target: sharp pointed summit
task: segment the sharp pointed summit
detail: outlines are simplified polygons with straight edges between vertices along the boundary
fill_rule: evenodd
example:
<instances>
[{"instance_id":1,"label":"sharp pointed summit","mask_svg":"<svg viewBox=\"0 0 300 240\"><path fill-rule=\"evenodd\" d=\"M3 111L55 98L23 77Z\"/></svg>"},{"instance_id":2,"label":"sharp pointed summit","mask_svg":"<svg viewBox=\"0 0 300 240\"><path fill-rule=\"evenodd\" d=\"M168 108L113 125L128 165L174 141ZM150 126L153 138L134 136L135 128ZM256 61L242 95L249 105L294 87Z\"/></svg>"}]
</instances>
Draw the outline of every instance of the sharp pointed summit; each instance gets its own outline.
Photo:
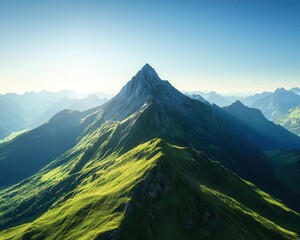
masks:
<instances>
[{"instance_id":1,"label":"sharp pointed summit","mask_svg":"<svg viewBox=\"0 0 300 240\"><path fill-rule=\"evenodd\" d=\"M157 73L154 68L152 68L147 62L137 74L136 76L139 76L137 75L142 76L140 75L147 77L155 78L159 78L158 74Z\"/></svg>"},{"instance_id":2,"label":"sharp pointed summit","mask_svg":"<svg viewBox=\"0 0 300 240\"><path fill-rule=\"evenodd\" d=\"M161 80L158 75L154 68L152 68L147 62L137 73L132 79L133 80L137 80L135 81L147 83L148 82L157 83L161 81Z\"/></svg>"},{"instance_id":3,"label":"sharp pointed summit","mask_svg":"<svg viewBox=\"0 0 300 240\"><path fill-rule=\"evenodd\" d=\"M159 86L164 88L167 82L168 81L165 81L161 80L156 71L147 63L146 63L128 83L122 88L120 92L117 96L119 96L126 95L128 99L129 98L136 96L143 99L148 98L156 92ZM168 85L170 85L169 82Z\"/></svg>"},{"instance_id":4,"label":"sharp pointed summit","mask_svg":"<svg viewBox=\"0 0 300 240\"><path fill-rule=\"evenodd\" d=\"M107 114L107 119L111 119L112 117L116 120L120 120L125 118L129 116L133 113L140 110L144 106L154 101L160 107L166 106L180 108L186 100L187 97L180 92L175 88L166 80L161 80L156 71L147 63L137 73L121 90L116 96L107 103L104 107Z\"/></svg>"}]
</instances>

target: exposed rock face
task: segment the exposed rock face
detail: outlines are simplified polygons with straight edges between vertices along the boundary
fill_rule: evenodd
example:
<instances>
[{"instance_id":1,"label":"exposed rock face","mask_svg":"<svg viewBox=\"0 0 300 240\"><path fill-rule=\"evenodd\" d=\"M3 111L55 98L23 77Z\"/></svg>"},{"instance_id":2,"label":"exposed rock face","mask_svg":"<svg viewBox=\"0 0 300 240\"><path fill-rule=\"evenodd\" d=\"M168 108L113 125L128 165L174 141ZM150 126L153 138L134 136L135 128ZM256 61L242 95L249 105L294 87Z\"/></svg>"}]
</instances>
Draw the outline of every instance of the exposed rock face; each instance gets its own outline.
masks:
<instances>
[{"instance_id":1,"label":"exposed rock face","mask_svg":"<svg viewBox=\"0 0 300 240\"><path fill-rule=\"evenodd\" d=\"M163 170L163 166L158 165L160 166L158 166L152 170L151 174L137 187L133 193L133 196L141 201L147 201L147 203L152 204L159 201L164 195L169 193L170 191L174 189L176 181L176 177L175 173L171 171L166 174Z\"/></svg>"},{"instance_id":2,"label":"exposed rock face","mask_svg":"<svg viewBox=\"0 0 300 240\"><path fill-rule=\"evenodd\" d=\"M184 109L188 107L188 103L190 99L176 89L167 81L161 80L155 70L148 64L146 64L121 90L119 94L114 97L110 102L104 105L104 110L105 114L104 119L122 120L126 118L135 112L139 111L146 105L153 102L164 107L162 108L173 109L179 111L180 109Z\"/></svg>"},{"instance_id":3,"label":"exposed rock face","mask_svg":"<svg viewBox=\"0 0 300 240\"><path fill-rule=\"evenodd\" d=\"M217 211L205 208L201 211L193 211L189 209L188 205L182 205L182 201L172 204L172 207L165 207L164 202L172 196L177 196L185 201L189 201L183 197L177 195L181 193L179 189L185 188L190 194L197 194L199 186L183 178L180 173L170 167L170 165L164 163L164 155L157 163L157 164L142 182L138 184L131 194L131 199L132 199L126 207L125 212L126 219L130 219L137 214L142 214L144 219L148 221L150 226L159 219L163 217L166 212L170 214L174 213L176 217L177 221L176 225L184 231L196 231L204 235L208 236L220 226L222 219ZM200 201L198 205L202 205ZM122 234L120 239L123 239Z\"/></svg>"}]
</instances>

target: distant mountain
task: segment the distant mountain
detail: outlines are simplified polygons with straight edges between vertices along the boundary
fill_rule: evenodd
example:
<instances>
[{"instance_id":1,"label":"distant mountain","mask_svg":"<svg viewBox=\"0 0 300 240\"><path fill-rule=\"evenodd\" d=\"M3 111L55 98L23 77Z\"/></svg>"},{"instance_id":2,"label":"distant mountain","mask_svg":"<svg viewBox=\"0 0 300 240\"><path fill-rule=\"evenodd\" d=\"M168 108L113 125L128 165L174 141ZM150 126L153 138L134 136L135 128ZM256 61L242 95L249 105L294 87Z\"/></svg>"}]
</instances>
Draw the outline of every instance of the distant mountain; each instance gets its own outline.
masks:
<instances>
[{"instance_id":1,"label":"distant mountain","mask_svg":"<svg viewBox=\"0 0 300 240\"><path fill-rule=\"evenodd\" d=\"M291 91L299 95L300 95L300 88L295 87L289 90Z\"/></svg>"},{"instance_id":2,"label":"distant mountain","mask_svg":"<svg viewBox=\"0 0 300 240\"><path fill-rule=\"evenodd\" d=\"M299 106L295 108L290 110L286 115L280 118L277 122L277 123L281 125L290 131L299 136L300 136L300 104Z\"/></svg>"},{"instance_id":3,"label":"distant mountain","mask_svg":"<svg viewBox=\"0 0 300 240\"><path fill-rule=\"evenodd\" d=\"M96 94L92 94L86 97L87 98L79 99L76 100L67 108L71 110L75 110L84 111L93 108L98 107L102 105L109 100L105 98L101 98Z\"/></svg>"},{"instance_id":4,"label":"distant mountain","mask_svg":"<svg viewBox=\"0 0 300 240\"><path fill-rule=\"evenodd\" d=\"M225 95L221 95L224 97L231 103L232 103L241 99L242 98L244 97L239 96Z\"/></svg>"},{"instance_id":5,"label":"distant mountain","mask_svg":"<svg viewBox=\"0 0 300 240\"><path fill-rule=\"evenodd\" d=\"M43 114L46 110L50 109L53 105L54 104L63 99L76 99L80 100L81 99L86 98L90 95L76 93L76 92L68 90L63 90L59 92L40 91L42 92L27 92L21 95L17 94L11 94L11 93L3 95L1 95L17 105L30 115L31 119L38 117Z\"/></svg>"},{"instance_id":6,"label":"distant mountain","mask_svg":"<svg viewBox=\"0 0 300 240\"><path fill-rule=\"evenodd\" d=\"M229 106L224 108L227 113L229 113L249 127L249 129L244 128L244 126L240 127L238 123L234 123L232 127L237 129L239 132L244 134L249 140L255 142L253 143L259 144L262 149L267 149L274 148L275 145L279 149L295 149L299 148L299 137L298 137L291 133L281 126L275 124L264 117L260 110L254 108L250 108L243 105L239 100Z\"/></svg>"},{"instance_id":7,"label":"distant mountain","mask_svg":"<svg viewBox=\"0 0 300 240\"><path fill-rule=\"evenodd\" d=\"M267 117L269 120L276 121L288 113L290 109L297 107L300 103L300 96L291 91L288 91L283 88L279 88L273 93L255 101L251 106L252 107L256 108L261 110L265 117Z\"/></svg>"},{"instance_id":8,"label":"distant mountain","mask_svg":"<svg viewBox=\"0 0 300 240\"><path fill-rule=\"evenodd\" d=\"M215 104L221 107L230 105L232 102L230 101L225 97L219 94L214 91L212 91L210 92L202 95L207 101L213 104Z\"/></svg>"},{"instance_id":9,"label":"distant mountain","mask_svg":"<svg viewBox=\"0 0 300 240\"><path fill-rule=\"evenodd\" d=\"M103 104L108 99L100 99L96 94L92 94L84 98L79 94L72 91L65 90L55 93L46 91L36 92L29 92L22 95L12 93L0 95L0 140L10 135L11 133L29 128L36 127L50 120L55 114L64 109L78 110L83 111Z\"/></svg>"},{"instance_id":10,"label":"distant mountain","mask_svg":"<svg viewBox=\"0 0 300 240\"><path fill-rule=\"evenodd\" d=\"M136 240L143 239L218 239L299 239L300 231L300 215L264 191L270 192L296 210L300 199L293 188L286 188L287 184L278 180L274 173L275 163L264 152L261 142L250 139L247 133L251 126L218 106L205 104L200 101L191 99L177 90L167 81L162 80L150 65L146 64L121 90L116 96L102 106L82 112L65 110L57 114L47 123L6 143L0 145L0 221L0 239L130 239ZM269 141L268 150L277 152L282 143ZM300 150L300 138L294 137L293 146L284 146L285 148L296 147ZM257 136L262 127L251 129L251 136ZM237 108L237 112L245 107L232 105L231 110Z\"/></svg>"},{"instance_id":11,"label":"distant mountain","mask_svg":"<svg viewBox=\"0 0 300 240\"><path fill-rule=\"evenodd\" d=\"M205 99L211 103L213 103L221 107L230 105L233 102L231 102L227 99L221 95L216 93L217 92L213 91L209 93L205 96Z\"/></svg>"},{"instance_id":12,"label":"distant mountain","mask_svg":"<svg viewBox=\"0 0 300 240\"><path fill-rule=\"evenodd\" d=\"M68 91L63 91L56 93L54 93L46 91L43 91L39 92L28 92L21 95L12 93L13 94L9 93L1 96L7 99L11 102L19 106L24 111L29 115L30 119L32 119L42 114L45 110L46 109L50 108L54 103L65 97L74 96L75 93Z\"/></svg>"},{"instance_id":13,"label":"distant mountain","mask_svg":"<svg viewBox=\"0 0 300 240\"><path fill-rule=\"evenodd\" d=\"M88 95L96 95L98 98L103 99L112 99L110 98L114 97L115 94L109 94L101 92L96 92Z\"/></svg>"},{"instance_id":14,"label":"distant mountain","mask_svg":"<svg viewBox=\"0 0 300 240\"><path fill-rule=\"evenodd\" d=\"M262 92L264 93L259 93L249 96L245 98L239 100L244 104L244 105L250 107L257 101L263 98L272 94L271 92Z\"/></svg>"},{"instance_id":15,"label":"distant mountain","mask_svg":"<svg viewBox=\"0 0 300 240\"><path fill-rule=\"evenodd\" d=\"M192 93L185 93L185 95L195 100L197 100L201 102L206 104L210 104L208 101L203 98L200 94Z\"/></svg>"},{"instance_id":16,"label":"distant mountain","mask_svg":"<svg viewBox=\"0 0 300 240\"><path fill-rule=\"evenodd\" d=\"M72 147L76 141L76 139L80 133L77 128L80 124L81 117L86 115L86 113L69 111L65 110L57 114L56 116L52 118L50 122L26 133L20 135L11 141L0 144L0 171L1 185L4 186L10 185L22 180L30 176L46 165L51 161Z\"/></svg>"},{"instance_id":17,"label":"distant mountain","mask_svg":"<svg viewBox=\"0 0 300 240\"><path fill-rule=\"evenodd\" d=\"M12 102L7 99L0 96L0 139L2 139L14 132L22 130L26 128L26 122L28 117L26 113L19 106Z\"/></svg>"},{"instance_id":18,"label":"distant mountain","mask_svg":"<svg viewBox=\"0 0 300 240\"><path fill-rule=\"evenodd\" d=\"M56 114L61 111L65 109L83 111L100 106L104 103L107 102L107 99L101 99L94 94L92 94L85 98L81 99L75 99L63 98L59 100L59 101L55 103L47 110L40 116L33 120L30 124L30 126L36 127L48 121Z\"/></svg>"},{"instance_id":19,"label":"distant mountain","mask_svg":"<svg viewBox=\"0 0 300 240\"><path fill-rule=\"evenodd\" d=\"M226 97L219 94L214 91L212 91L208 93L203 92L199 92L195 91L196 92L186 92L186 95L197 100L201 100L200 95L205 100L212 104L215 104L221 107L230 105L233 101L232 99L235 99L235 97ZM200 99L197 99L198 98Z\"/></svg>"}]
</instances>

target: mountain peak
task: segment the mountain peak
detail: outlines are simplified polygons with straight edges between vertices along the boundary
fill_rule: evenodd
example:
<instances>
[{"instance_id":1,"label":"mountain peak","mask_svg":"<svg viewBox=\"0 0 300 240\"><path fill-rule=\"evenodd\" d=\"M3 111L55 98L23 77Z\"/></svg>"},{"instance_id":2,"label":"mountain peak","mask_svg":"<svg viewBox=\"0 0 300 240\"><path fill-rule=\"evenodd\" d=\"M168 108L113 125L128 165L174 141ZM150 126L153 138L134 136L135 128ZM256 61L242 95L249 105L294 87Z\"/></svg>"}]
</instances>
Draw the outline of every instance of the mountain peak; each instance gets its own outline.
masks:
<instances>
[{"instance_id":1,"label":"mountain peak","mask_svg":"<svg viewBox=\"0 0 300 240\"><path fill-rule=\"evenodd\" d=\"M277 88L274 93L284 93L289 92L282 87L281 88Z\"/></svg>"},{"instance_id":2,"label":"mountain peak","mask_svg":"<svg viewBox=\"0 0 300 240\"><path fill-rule=\"evenodd\" d=\"M146 63L142 68L141 71L146 72L152 72L156 73L154 69L150 64Z\"/></svg>"},{"instance_id":3,"label":"mountain peak","mask_svg":"<svg viewBox=\"0 0 300 240\"><path fill-rule=\"evenodd\" d=\"M245 105L239 100L236 101L230 105L233 107L245 107Z\"/></svg>"},{"instance_id":4,"label":"mountain peak","mask_svg":"<svg viewBox=\"0 0 300 240\"><path fill-rule=\"evenodd\" d=\"M142 68L142 70L153 69L150 64L146 63Z\"/></svg>"},{"instance_id":5,"label":"mountain peak","mask_svg":"<svg viewBox=\"0 0 300 240\"><path fill-rule=\"evenodd\" d=\"M155 80L160 80L160 79L157 73L154 68L153 68L147 63L140 69L142 70L139 70L135 77L138 78L144 79L148 81Z\"/></svg>"},{"instance_id":6,"label":"mountain peak","mask_svg":"<svg viewBox=\"0 0 300 240\"><path fill-rule=\"evenodd\" d=\"M140 110L145 106L151 103L154 103L162 108L164 112L166 108L178 109L176 110L183 109L184 112L187 104L186 101L189 101L189 98L184 95L172 86L169 82L165 80L161 80L156 72L149 64L145 64L141 70L121 89L121 91L104 106L108 110L106 115L106 119L110 119L114 116L114 120L121 120Z\"/></svg>"}]
</instances>

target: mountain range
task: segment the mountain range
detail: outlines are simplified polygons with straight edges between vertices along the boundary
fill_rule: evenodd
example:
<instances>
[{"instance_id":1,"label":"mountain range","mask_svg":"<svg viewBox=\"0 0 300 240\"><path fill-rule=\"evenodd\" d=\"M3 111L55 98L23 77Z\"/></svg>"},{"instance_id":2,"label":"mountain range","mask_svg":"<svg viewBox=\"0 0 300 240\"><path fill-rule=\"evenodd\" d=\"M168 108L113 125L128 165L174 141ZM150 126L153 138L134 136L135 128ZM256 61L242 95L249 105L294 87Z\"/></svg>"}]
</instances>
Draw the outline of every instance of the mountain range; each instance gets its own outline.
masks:
<instances>
[{"instance_id":1,"label":"mountain range","mask_svg":"<svg viewBox=\"0 0 300 240\"><path fill-rule=\"evenodd\" d=\"M245 98L241 99L239 99L243 104L250 107L257 101L259 101L259 100L272 94L272 92L264 92L260 93L257 93L253 95L251 95Z\"/></svg>"},{"instance_id":2,"label":"mountain range","mask_svg":"<svg viewBox=\"0 0 300 240\"><path fill-rule=\"evenodd\" d=\"M202 102L206 101L211 104L215 104L221 107L228 106L238 100L246 106L254 108L261 110L265 117L270 120L275 122L288 113L292 109L300 105L300 92L299 88L293 88L289 90L285 90L284 88L279 88L272 92L266 92L258 93L251 95L247 97L227 96L219 94L213 91L208 93L200 92L185 92L186 95L197 100L203 98Z\"/></svg>"},{"instance_id":3,"label":"mountain range","mask_svg":"<svg viewBox=\"0 0 300 240\"><path fill-rule=\"evenodd\" d=\"M101 106L83 111L64 110L52 117L50 121L11 140L0 144L0 239L167 239L300 239L300 195L294 181L299 179L299 170L288 175L288 169L299 169L300 145L300 138L266 119L260 111L245 106L239 101L224 108L191 98L181 93L165 80L161 80L156 71L147 63L121 90L116 96Z\"/></svg>"},{"instance_id":4,"label":"mountain range","mask_svg":"<svg viewBox=\"0 0 300 240\"><path fill-rule=\"evenodd\" d=\"M284 88L280 88L275 91L275 92L255 101L255 102L250 106L255 108L260 109L267 118L273 121L277 121L280 118L285 115L292 109L300 105L300 96L295 93L291 91L285 90Z\"/></svg>"},{"instance_id":5,"label":"mountain range","mask_svg":"<svg viewBox=\"0 0 300 240\"><path fill-rule=\"evenodd\" d=\"M0 139L3 139L7 137L12 133L36 127L50 120L55 114L64 109L81 110L87 110L87 109L102 105L108 99L98 97L95 93L87 96L81 95L71 91L64 90L56 93L46 91L38 92L28 92L22 95L11 93L0 95Z\"/></svg>"},{"instance_id":6,"label":"mountain range","mask_svg":"<svg viewBox=\"0 0 300 240\"><path fill-rule=\"evenodd\" d=\"M207 93L203 92L187 92L186 95L195 99L201 97L207 101L212 104L215 104L221 107L227 106L231 104L236 100L238 100L238 98L236 97L231 96L231 97L224 96L215 92L216 91L212 91Z\"/></svg>"}]
</instances>

